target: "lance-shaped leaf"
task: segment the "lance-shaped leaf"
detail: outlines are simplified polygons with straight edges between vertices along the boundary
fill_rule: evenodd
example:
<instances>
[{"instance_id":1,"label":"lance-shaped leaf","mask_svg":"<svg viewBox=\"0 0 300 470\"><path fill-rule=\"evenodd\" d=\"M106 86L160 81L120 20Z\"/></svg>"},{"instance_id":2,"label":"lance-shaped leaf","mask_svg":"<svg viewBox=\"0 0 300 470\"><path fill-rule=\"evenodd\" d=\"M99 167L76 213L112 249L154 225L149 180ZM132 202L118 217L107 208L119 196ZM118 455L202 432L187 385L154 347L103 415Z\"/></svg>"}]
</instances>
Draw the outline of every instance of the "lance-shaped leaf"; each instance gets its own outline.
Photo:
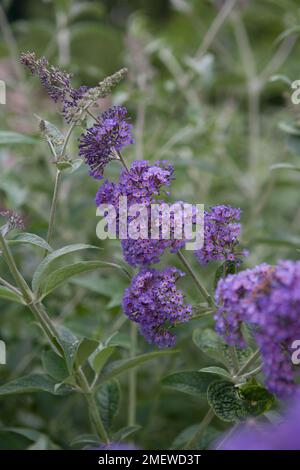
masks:
<instances>
[{"instance_id":1,"label":"lance-shaped leaf","mask_svg":"<svg viewBox=\"0 0 300 470\"><path fill-rule=\"evenodd\" d=\"M53 378L58 382L62 382L69 376L69 372L67 368L66 364L63 358L50 349L43 352L42 357L42 361L43 367L46 373Z\"/></svg>"},{"instance_id":2,"label":"lance-shaped leaf","mask_svg":"<svg viewBox=\"0 0 300 470\"><path fill-rule=\"evenodd\" d=\"M174 373L165 377L161 382L163 386L172 389L185 393L198 396L201 395L206 394L208 387L216 378L212 374L203 372L196 370L189 371L185 371Z\"/></svg>"},{"instance_id":3,"label":"lance-shaped leaf","mask_svg":"<svg viewBox=\"0 0 300 470\"><path fill-rule=\"evenodd\" d=\"M99 407L101 417L107 430L111 428L114 418L117 414L119 409L121 392L120 391L120 387L118 382L116 379L102 385L96 392L95 396L96 402Z\"/></svg>"},{"instance_id":4,"label":"lance-shaped leaf","mask_svg":"<svg viewBox=\"0 0 300 470\"><path fill-rule=\"evenodd\" d=\"M41 284L45 278L50 272L54 270L58 261L65 255L77 252L81 250L90 249L101 249L92 245L84 244L74 244L72 245L68 245L64 247L52 252L46 257L44 259L38 266L33 276L32 285L33 292L37 292Z\"/></svg>"},{"instance_id":5,"label":"lance-shaped leaf","mask_svg":"<svg viewBox=\"0 0 300 470\"><path fill-rule=\"evenodd\" d=\"M40 392L47 392L56 395L63 395L73 390L67 386L63 386L56 390L55 386L57 382L50 377L40 374L31 374L33 375L24 376L7 383L7 384L0 386L0 396L18 394Z\"/></svg>"},{"instance_id":6,"label":"lance-shaped leaf","mask_svg":"<svg viewBox=\"0 0 300 470\"><path fill-rule=\"evenodd\" d=\"M56 160L63 157L63 151L65 138L61 131L57 127L51 123L47 121L42 119L37 116L39 120L39 125L40 129L52 152Z\"/></svg>"},{"instance_id":7,"label":"lance-shaped leaf","mask_svg":"<svg viewBox=\"0 0 300 470\"><path fill-rule=\"evenodd\" d=\"M55 289L62 285L70 279L75 276L83 273L92 271L103 268L115 268L123 271L123 268L117 264L103 261L81 261L72 264L61 267L50 273L39 286L40 299L43 299L45 297Z\"/></svg>"},{"instance_id":8,"label":"lance-shaped leaf","mask_svg":"<svg viewBox=\"0 0 300 470\"><path fill-rule=\"evenodd\" d=\"M104 368L100 377L100 384L104 382L108 381L129 369L136 367L145 363L152 360L160 358L167 355L177 353L177 350L165 350L163 351L158 351L144 354L136 356L135 357L110 363Z\"/></svg>"},{"instance_id":9,"label":"lance-shaped leaf","mask_svg":"<svg viewBox=\"0 0 300 470\"><path fill-rule=\"evenodd\" d=\"M8 288L4 286L0 285L0 298L3 298L10 301L22 304L24 304L24 302L22 298L22 296L20 296L16 293Z\"/></svg>"},{"instance_id":10,"label":"lance-shaped leaf","mask_svg":"<svg viewBox=\"0 0 300 470\"><path fill-rule=\"evenodd\" d=\"M15 132L11 131L0 131L0 145L5 145L26 144L36 144L37 140L33 138L20 133Z\"/></svg>"},{"instance_id":11,"label":"lance-shaped leaf","mask_svg":"<svg viewBox=\"0 0 300 470\"><path fill-rule=\"evenodd\" d=\"M133 425L131 426L127 426L123 428L120 429L120 430L113 434L112 439L113 442L119 442L127 438L127 437L141 429L141 426L137 425Z\"/></svg>"},{"instance_id":12,"label":"lance-shaped leaf","mask_svg":"<svg viewBox=\"0 0 300 470\"><path fill-rule=\"evenodd\" d=\"M23 232L22 233L15 234L17 235L12 239L8 239L8 244L12 246L22 244L28 244L32 245L37 246L49 252L53 251L51 247L44 239L39 236L35 234Z\"/></svg>"}]
</instances>

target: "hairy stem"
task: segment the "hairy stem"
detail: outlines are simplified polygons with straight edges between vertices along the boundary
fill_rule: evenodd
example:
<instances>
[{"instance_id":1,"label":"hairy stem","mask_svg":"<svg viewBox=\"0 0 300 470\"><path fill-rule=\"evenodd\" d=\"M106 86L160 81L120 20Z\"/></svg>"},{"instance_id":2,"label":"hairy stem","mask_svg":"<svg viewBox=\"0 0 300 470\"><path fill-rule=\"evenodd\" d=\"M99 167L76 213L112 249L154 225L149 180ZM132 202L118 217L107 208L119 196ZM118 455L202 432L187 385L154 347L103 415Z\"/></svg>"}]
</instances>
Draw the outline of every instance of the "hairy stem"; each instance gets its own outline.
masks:
<instances>
[{"instance_id":1,"label":"hairy stem","mask_svg":"<svg viewBox=\"0 0 300 470\"><path fill-rule=\"evenodd\" d=\"M215 304L211 296L201 282L195 273L193 269L183 254L179 249L177 253L177 254L182 263L185 267L202 295L205 299L207 301L208 305L214 308Z\"/></svg>"},{"instance_id":2,"label":"hairy stem","mask_svg":"<svg viewBox=\"0 0 300 470\"><path fill-rule=\"evenodd\" d=\"M53 233L55 218L57 206L58 199L59 185L60 181L61 173L58 169L56 173L56 174L54 187L51 206L49 223L47 236L46 240L48 244L51 244L52 237ZM48 255L47 254L47 251L46 250L44 256Z\"/></svg>"}]
</instances>

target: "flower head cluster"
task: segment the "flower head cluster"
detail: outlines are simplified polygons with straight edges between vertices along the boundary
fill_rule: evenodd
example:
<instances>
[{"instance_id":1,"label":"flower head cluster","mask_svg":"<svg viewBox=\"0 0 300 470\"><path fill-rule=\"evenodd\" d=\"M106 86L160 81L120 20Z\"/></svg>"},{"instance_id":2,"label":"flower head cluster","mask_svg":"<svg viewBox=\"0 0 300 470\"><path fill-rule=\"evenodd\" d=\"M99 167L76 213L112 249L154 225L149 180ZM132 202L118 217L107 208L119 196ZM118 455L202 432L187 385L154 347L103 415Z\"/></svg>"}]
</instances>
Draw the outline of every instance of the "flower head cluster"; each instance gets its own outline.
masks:
<instances>
[{"instance_id":1,"label":"flower head cluster","mask_svg":"<svg viewBox=\"0 0 300 470\"><path fill-rule=\"evenodd\" d=\"M79 155L83 157L90 168L90 175L97 179L102 179L104 169L107 163L114 159L118 159L118 153L126 146L133 143L132 132L131 134L132 126L126 120L127 111L126 107L116 106L102 113L97 122L92 127L87 129L85 133L80 136Z\"/></svg>"},{"instance_id":2,"label":"flower head cluster","mask_svg":"<svg viewBox=\"0 0 300 470\"><path fill-rule=\"evenodd\" d=\"M126 289L123 299L123 308L126 315L133 321L140 325L141 332L148 342L156 344L160 348L175 346L176 337L172 330L175 325L180 322L184 322L189 320L192 312L192 306L185 303L182 291L178 290L176 286L176 281L184 274L175 268L169 267L162 271L151 269L142 269L133 279L130 287Z\"/></svg>"},{"instance_id":3,"label":"flower head cluster","mask_svg":"<svg viewBox=\"0 0 300 470\"><path fill-rule=\"evenodd\" d=\"M174 238L174 215L171 213L169 236L164 238L160 226L156 227L158 235L156 239L151 236L152 221L151 208L151 203L160 203L154 198L161 193L162 186L171 184L173 172L173 167L166 162L157 162L153 167L146 161L135 161L129 171L124 170L120 176L119 183L114 183L107 181L100 187L97 193L95 201L97 206L104 204L111 204L115 209L117 216L117 230L119 225L120 196L126 196L127 200L127 209L133 208L133 204L142 204L146 214L141 214L129 215L127 218L127 224L133 223L138 217L139 223L136 223L137 238L133 238L127 231L127 238L122 239L122 247L124 256L127 262L133 266L143 266L159 262L161 256L166 248L170 248L175 250L180 248L184 242ZM144 225L146 232L146 237L138 233ZM158 224L162 224L162 211L157 216Z\"/></svg>"},{"instance_id":4,"label":"flower head cluster","mask_svg":"<svg viewBox=\"0 0 300 470\"><path fill-rule=\"evenodd\" d=\"M142 203L149 204L153 201L153 197L160 194L162 186L169 186L173 178L174 168L167 161L157 162L152 166L148 161L141 160L143 161L134 161L129 171L123 170L120 177L120 181L119 181L122 193L127 195L129 203Z\"/></svg>"},{"instance_id":5,"label":"flower head cluster","mask_svg":"<svg viewBox=\"0 0 300 470\"><path fill-rule=\"evenodd\" d=\"M290 405L287 411L283 416L282 421L277 424L261 423L250 421L244 425L240 426L234 433L227 437L223 438L222 443L217 447L221 450L300 450L300 441L299 437L300 431L300 406L299 395L297 394L296 398Z\"/></svg>"},{"instance_id":6,"label":"flower head cluster","mask_svg":"<svg viewBox=\"0 0 300 470\"><path fill-rule=\"evenodd\" d=\"M233 261L239 261L239 257L245 253L237 253L237 248L239 244L238 238L241 231L241 227L239 222L240 216L240 210L227 205L218 205L210 208L210 210L205 212L204 219L204 245L202 249L195 252L197 258L201 264L205 264L211 261L224 261L228 260Z\"/></svg>"},{"instance_id":7,"label":"flower head cluster","mask_svg":"<svg viewBox=\"0 0 300 470\"><path fill-rule=\"evenodd\" d=\"M25 226L23 217L19 214L13 211L12 211L5 209L0 209L0 216L4 217L5 223L1 228L1 231L3 235L5 235L12 230L16 229L19 230L23 230Z\"/></svg>"},{"instance_id":8,"label":"flower head cluster","mask_svg":"<svg viewBox=\"0 0 300 470\"><path fill-rule=\"evenodd\" d=\"M229 344L245 346L241 331L241 323L245 322L253 327L254 334L263 358L264 371L268 388L279 396L287 395L295 389L293 369L291 359L291 346L294 340L300 338L300 261L281 261L277 266L271 266L264 264L241 272L235 275L230 275L219 281L216 292L216 299L220 307L216 314L216 326L218 333L222 335Z\"/></svg>"}]
</instances>

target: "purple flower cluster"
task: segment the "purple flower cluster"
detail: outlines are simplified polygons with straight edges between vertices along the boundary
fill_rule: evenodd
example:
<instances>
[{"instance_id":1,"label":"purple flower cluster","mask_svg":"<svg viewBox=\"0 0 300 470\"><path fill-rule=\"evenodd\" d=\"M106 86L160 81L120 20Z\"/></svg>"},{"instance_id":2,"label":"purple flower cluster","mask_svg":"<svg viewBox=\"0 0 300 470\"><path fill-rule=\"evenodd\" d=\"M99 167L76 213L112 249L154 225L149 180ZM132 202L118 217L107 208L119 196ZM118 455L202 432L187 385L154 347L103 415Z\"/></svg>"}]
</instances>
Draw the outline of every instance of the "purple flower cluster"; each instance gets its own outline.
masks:
<instances>
[{"instance_id":1,"label":"purple flower cluster","mask_svg":"<svg viewBox=\"0 0 300 470\"><path fill-rule=\"evenodd\" d=\"M237 253L237 248L239 244L238 238L241 231L241 226L238 222L240 219L240 210L227 205L218 205L210 208L210 211L205 211L204 218L204 245L201 250L195 251L195 255L201 264L205 264L211 261L224 261L228 260L233 261L239 261L240 256L242 256L246 253Z\"/></svg>"},{"instance_id":2,"label":"purple flower cluster","mask_svg":"<svg viewBox=\"0 0 300 470\"><path fill-rule=\"evenodd\" d=\"M275 267L263 264L241 272L235 275L230 275L219 281L216 292L216 300L220 306L215 317L217 330L229 344L241 346L245 346L241 330L242 322L251 325L263 358L264 371L268 388L279 396L288 395L294 391L295 387L293 368L291 360L291 346L294 340L300 338L300 261L286 261L279 262Z\"/></svg>"},{"instance_id":3,"label":"purple flower cluster","mask_svg":"<svg viewBox=\"0 0 300 470\"><path fill-rule=\"evenodd\" d=\"M185 303L182 291L178 290L176 286L177 280L184 274L175 268L169 267L161 271L150 269L142 269L133 279L130 287L125 290L123 301L123 308L126 315L133 321L140 325L141 333L149 343L153 343L161 348L174 346L176 339L175 333L171 330L177 323L188 321L192 313L192 306Z\"/></svg>"},{"instance_id":4,"label":"purple flower cluster","mask_svg":"<svg viewBox=\"0 0 300 470\"><path fill-rule=\"evenodd\" d=\"M90 128L87 129L85 133L80 136L79 155L83 157L90 168L90 175L97 179L102 179L104 169L108 162L114 159L118 159L118 153L126 146L133 143L132 132L132 126L126 120L127 110L125 107L115 106L102 113L95 124Z\"/></svg>"},{"instance_id":5,"label":"purple flower cluster","mask_svg":"<svg viewBox=\"0 0 300 470\"><path fill-rule=\"evenodd\" d=\"M170 239L164 239L161 231L161 227L158 227L158 238L154 239L150 237L151 233L151 216L150 205L155 202L160 203L154 199L161 193L162 186L166 185L170 185L173 173L173 167L166 162L157 162L152 166L146 161L135 161L129 171L123 169L118 183L110 182L106 180L102 186L98 190L95 201L97 206L101 204L111 204L115 209L117 216L117 229L119 225L119 201L121 196L127 196L127 207L129 208L136 204L143 204L146 211L146 218L139 214L127 217L128 225L139 217L140 225L145 225L147 236L135 239L127 234L127 239L122 239L122 243L123 254L126 261L133 266L144 266L159 262L161 256L166 248L177 250L184 244L183 240L175 240L172 234L174 231L174 216L171 217L170 224ZM160 213L158 217L159 222L162 222ZM142 228L137 225L137 232Z\"/></svg>"},{"instance_id":6,"label":"purple flower cluster","mask_svg":"<svg viewBox=\"0 0 300 470\"><path fill-rule=\"evenodd\" d=\"M123 170L121 174L119 182L122 194L126 195L128 199L128 203L143 203L148 205L153 201L153 197L160 194L162 186L169 186L173 178L174 168L167 161L157 162L154 165L150 165L148 161L141 160L143 161L134 161L129 171Z\"/></svg>"},{"instance_id":7,"label":"purple flower cluster","mask_svg":"<svg viewBox=\"0 0 300 470\"><path fill-rule=\"evenodd\" d=\"M222 439L224 443L217 446L218 450L300 450L300 407L299 394L290 405L287 411L284 415L282 421L275 425L264 423L259 423L251 421L244 425L239 427L234 433L229 436Z\"/></svg>"}]
</instances>

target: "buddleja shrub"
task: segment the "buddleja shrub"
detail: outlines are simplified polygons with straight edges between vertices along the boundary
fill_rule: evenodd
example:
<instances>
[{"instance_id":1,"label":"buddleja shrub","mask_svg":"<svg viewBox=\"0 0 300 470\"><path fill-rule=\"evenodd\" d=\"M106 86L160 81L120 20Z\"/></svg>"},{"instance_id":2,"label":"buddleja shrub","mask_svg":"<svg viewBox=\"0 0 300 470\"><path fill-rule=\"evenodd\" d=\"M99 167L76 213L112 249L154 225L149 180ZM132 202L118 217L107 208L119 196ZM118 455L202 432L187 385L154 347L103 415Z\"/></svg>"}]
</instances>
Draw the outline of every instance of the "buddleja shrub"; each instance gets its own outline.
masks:
<instances>
[{"instance_id":1,"label":"buddleja shrub","mask_svg":"<svg viewBox=\"0 0 300 470\"><path fill-rule=\"evenodd\" d=\"M193 270L184 253L185 240L175 237L175 230L171 220L170 239L165 240L160 233L159 239L127 238L121 241L124 260L137 271L132 280L128 269L113 262L104 262L98 254L99 247L83 244L73 244L52 250L53 232L60 180L62 172L71 175L84 163L89 169L89 175L98 180L103 180L106 166L113 160L118 161L121 168L118 181L101 181L95 200L96 205L109 204L114 207L118 218L120 197L126 196L128 205L143 203L147 212L153 202L162 200L176 175L176 169L168 162L134 161L130 166L121 154L123 148L134 143L132 126L129 122L126 107L116 106L98 114L99 101L107 96L126 75L126 69L122 69L93 87L72 88L70 75L50 65L45 58L38 59L34 53L24 53L21 58L22 64L38 77L52 100L60 104L63 116L70 128L65 135L49 122L40 118L40 130L48 143L56 169L56 176L47 239L42 239L39 235L25 232L22 218L10 210L2 210L1 215L4 221L0 233L1 255L15 281L14 285L0 277L0 297L25 305L30 310L46 336L50 346L41 357L44 373L21 377L0 387L0 395L4 395L42 391L57 395L80 393L86 402L91 425L91 435L78 437L75 444L80 447L124 448L122 441L138 429L134 422L116 432L112 431L112 421L118 409L119 393L118 375L141 364L175 352L177 325L210 315L215 320L215 328L196 328L193 333L193 341L198 348L212 360L212 366L198 370L186 370L172 373L163 379L162 386L198 397L207 397L209 409L202 422L183 431L172 447L205 448L216 435L209 426L213 418L229 423L245 422L249 417L263 419L275 404L276 397L285 398L294 393L297 388L290 356L293 340L300 335L300 262L282 261L275 266L262 264L251 269L242 270L242 262L247 253L240 248L240 209L222 205L210 207L204 214L204 246L193 253L199 266L212 262L219 262L219 267L208 291ZM104 268L119 269L129 279L122 303L124 314L153 348L153 352L135 356L119 361L110 361L116 347L109 337L105 342L76 337L68 328L57 325L50 318L42 301L57 288L70 280L74 275ZM34 272L31 285L26 282L16 263L13 251L15 245L30 243L44 249L44 255ZM189 304L178 285L185 274L189 275L199 290L199 304ZM93 249L96 254L94 261L79 261L61 266L67 255ZM179 258L184 272L172 266L164 266L159 269L152 267L162 260L166 249ZM82 128L77 157L71 159L68 152L69 140L75 128ZM130 408L135 417L135 376L130 372ZM93 119L94 124L87 128L87 119Z\"/></svg>"}]
</instances>

